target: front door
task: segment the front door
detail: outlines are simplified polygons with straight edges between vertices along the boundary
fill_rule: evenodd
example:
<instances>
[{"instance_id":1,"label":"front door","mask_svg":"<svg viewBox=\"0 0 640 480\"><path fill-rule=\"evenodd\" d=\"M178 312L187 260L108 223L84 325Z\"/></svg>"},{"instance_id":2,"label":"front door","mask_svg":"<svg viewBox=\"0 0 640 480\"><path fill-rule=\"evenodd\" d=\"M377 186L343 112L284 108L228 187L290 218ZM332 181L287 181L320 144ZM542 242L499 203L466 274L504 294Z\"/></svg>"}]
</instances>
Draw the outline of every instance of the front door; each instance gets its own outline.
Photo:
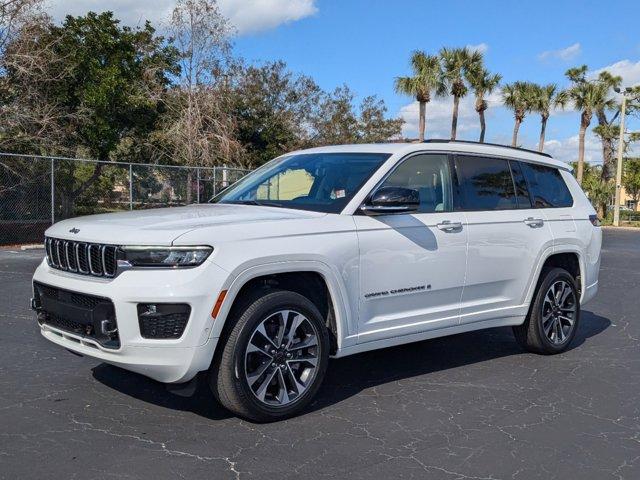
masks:
<instances>
[{"instance_id":1,"label":"front door","mask_svg":"<svg viewBox=\"0 0 640 480\"><path fill-rule=\"evenodd\" d=\"M466 220L463 212L453 212L453 197L449 157L445 154L417 154L403 160L392 172L381 185L411 188L419 191L420 205L416 213L372 216L355 215L360 252L360 290L358 339L360 343L416 333L459 324L459 306L465 278L467 235Z\"/></svg>"}]
</instances>

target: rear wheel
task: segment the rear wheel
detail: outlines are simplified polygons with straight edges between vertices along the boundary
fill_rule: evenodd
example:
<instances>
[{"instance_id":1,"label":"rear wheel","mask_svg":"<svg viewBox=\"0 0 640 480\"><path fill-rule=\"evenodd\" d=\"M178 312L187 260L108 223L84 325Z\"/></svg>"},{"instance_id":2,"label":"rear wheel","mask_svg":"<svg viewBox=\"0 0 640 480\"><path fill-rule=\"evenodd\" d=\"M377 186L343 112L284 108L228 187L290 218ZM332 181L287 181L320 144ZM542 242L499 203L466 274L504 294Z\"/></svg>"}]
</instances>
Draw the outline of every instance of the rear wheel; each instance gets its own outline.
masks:
<instances>
[{"instance_id":1,"label":"rear wheel","mask_svg":"<svg viewBox=\"0 0 640 480\"><path fill-rule=\"evenodd\" d=\"M525 349L536 353L549 354L559 353L567 349L575 335L579 321L580 313L579 296L575 279L565 270L561 268L554 268L543 272L543 277L537 289L527 317L524 323L513 328L514 334L519 344Z\"/></svg>"},{"instance_id":2,"label":"rear wheel","mask_svg":"<svg viewBox=\"0 0 640 480\"><path fill-rule=\"evenodd\" d=\"M213 392L223 406L240 416L256 421L274 421L294 415L304 408L314 396L322 381L328 363L329 341L327 330L321 315L313 303L303 296L289 291L276 291L268 293L254 301L237 318L211 371L211 384Z\"/></svg>"}]
</instances>

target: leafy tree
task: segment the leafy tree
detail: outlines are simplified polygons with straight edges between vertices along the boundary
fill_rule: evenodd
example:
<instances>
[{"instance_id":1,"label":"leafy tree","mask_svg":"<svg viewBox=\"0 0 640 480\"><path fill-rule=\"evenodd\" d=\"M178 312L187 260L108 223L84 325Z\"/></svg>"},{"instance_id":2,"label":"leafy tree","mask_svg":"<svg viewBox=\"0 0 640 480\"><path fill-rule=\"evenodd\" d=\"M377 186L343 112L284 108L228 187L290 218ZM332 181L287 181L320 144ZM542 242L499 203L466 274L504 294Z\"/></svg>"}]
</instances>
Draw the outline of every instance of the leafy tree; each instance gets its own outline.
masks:
<instances>
[{"instance_id":1,"label":"leafy tree","mask_svg":"<svg viewBox=\"0 0 640 480\"><path fill-rule=\"evenodd\" d=\"M600 218L605 218L607 211L607 207L610 203L615 193L615 186L613 181L602 179L602 166L596 165L592 165L585 163L583 171L583 180L582 187L594 207L597 211ZM578 162L572 162L573 171L576 171L579 164Z\"/></svg>"},{"instance_id":2,"label":"leafy tree","mask_svg":"<svg viewBox=\"0 0 640 480\"><path fill-rule=\"evenodd\" d=\"M500 74L492 74L481 65L477 65L476 68L469 69L466 73L466 78L474 92L475 96L475 109L479 116L480 126L480 133L479 142L483 143L485 138L486 126L484 112L488 109L488 104L485 97L491 94L496 89L497 89L502 78Z\"/></svg>"},{"instance_id":3,"label":"leafy tree","mask_svg":"<svg viewBox=\"0 0 640 480\"><path fill-rule=\"evenodd\" d=\"M392 138L400 136L403 119L385 119L386 107L383 101L374 96L366 97L356 111L353 106L354 93L346 86L336 88L331 94L325 94L316 116L312 121L312 126L315 133L313 137L313 145L323 145L378 142L387 141Z\"/></svg>"},{"instance_id":4,"label":"leafy tree","mask_svg":"<svg viewBox=\"0 0 640 480\"><path fill-rule=\"evenodd\" d=\"M383 101L374 96L366 97L357 109L353 106L354 94L347 86L340 87L329 93L323 92L310 77L292 74L288 71L284 62L274 62L259 66L240 66L229 78L226 87L231 98L229 113L235 124L237 138L245 152L246 164L256 166L289 151L313 146L344 143L381 142L400 135L403 120L386 118L387 109Z\"/></svg>"},{"instance_id":5,"label":"leafy tree","mask_svg":"<svg viewBox=\"0 0 640 480\"><path fill-rule=\"evenodd\" d=\"M156 34L150 24L134 29L122 25L108 12L103 14L90 13L83 17L67 17L61 26L44 19L27 25L7 46L6 53L1 60L6 73L1 81L0 94L6 116L0 138L0 145L9 150L71 155L81 154L107 161L125 138L141 141L155 129L161 110L159 95L170 83L170 76L178 73L175 50ZM91 175L75 176L73 167L60 173L69 176L62 193L63 215L68 216L76 199L83 194L100 178L104 163L93 164Z\"/></svg>"},{"instance_id":6,"label":"leafy tree","mask_svg":"<svg viewBox=\"0 0 640 480\"><path fill-rule=\"evenodd\" d=\"M637 206L640 201L640 158L625 158L623 166L623 185L628 195L632 197Z\"/></svg>"},{"instance_id":7,"label":"leafy tree","mask_svg":"<svg viewBox=\"0 0 640 480\"><path fill-rule=\"evenodd\" d=\"M483 59L481 52L466 48L443 48L439 51L442 64L442 76L443 90L448 91L453 97L453 105L451 135L452 140L456 140L458 115L460 98L464 97L468 92L468 88L464 78L470 73L468 72L481 68Z\"/></svg>"},{"instance_id":8,"label":"leafy tree","mask_svg":"<svg viewBox=\"0 0 640 480\"><path fill-rule=\"evenodd\" d=\"M400 136L404 120L400 118L396 118L390 119L386 118L387 108L384 101L374 96L367 96L362 101L359 108L360 114L358 121L359 129L359 136L358 141L364 143L376 143L385 142Z\"/></svg>"},{"instance_id":9,"label":"leafy tree","mask_svg":"<svg viewBox=\"0 0 640 480\"><path fill-rule=\"evenodd\" d=\"M397 77L395 80L395 92L415 97L419 105L419 140L424 142L426 125L426 105L431 99L431 92L442 90L441 79L441 68L438 56L430 56L419 50L412 53L411 62L412 76L404 77Z\"/></svg>"},{"instance_id":10,"label":"leafy tree","mask_svg":"<svg viewBox=\"0 0 640 480\"><path fill-rule=\"evenodd\" d=\"M354 93L346 86L338 87L330 94L326 94L321 102L317 117L313 121L313 127L315 131L314 139L314 144L321 145L329 145L354 143L358 135L358 122L356 113L353 110Z\"/></svg>"},{"instance_id":11,"label":"leafy tree","mask_svg":"<svg viewBox=\"0 0 640 480\"><path fill-rule=\"evenodd\" d=\"M504 104L514 112L514 120L515 118L512 140L512 146L516 148L519 128L527 113L532 110L535 99L535 89L532 83L520 81L513 82L515 83L503 85L502 94Z\"/></svg>"},{"instance_id":12,"label":"leafy tree","mask_svg":"<svg viewBox=\"0 0 640 480\"><path fill-rule=\"evenodd\" d=\"M558 92L556 84L550 84L542 86L534 84L532 86L534 93L532 105L531 107L532 111L539 113L541 118L541 126L538 149L541 153L543 151L544 147L546 128L547 122L552 108L557 105L557 101L556 97Z\"/></svg>"},{"instance_id":13,"label":"leafy tree","mask_svg":"<svg viewBox=\"0 0 640 480\"><path fill-rule=\"evenodd\" d=\"M230 107L228 111L235 123L237 139L245 152L246 164L254 166L258 166L279 155L311 144L311 120L317 110L322 95L321 90L309 76L295 75L288 71L284 62L279 61L259 66L241 66L230 76L226 87L230 96Z\"/></svg>"}]
</instances>

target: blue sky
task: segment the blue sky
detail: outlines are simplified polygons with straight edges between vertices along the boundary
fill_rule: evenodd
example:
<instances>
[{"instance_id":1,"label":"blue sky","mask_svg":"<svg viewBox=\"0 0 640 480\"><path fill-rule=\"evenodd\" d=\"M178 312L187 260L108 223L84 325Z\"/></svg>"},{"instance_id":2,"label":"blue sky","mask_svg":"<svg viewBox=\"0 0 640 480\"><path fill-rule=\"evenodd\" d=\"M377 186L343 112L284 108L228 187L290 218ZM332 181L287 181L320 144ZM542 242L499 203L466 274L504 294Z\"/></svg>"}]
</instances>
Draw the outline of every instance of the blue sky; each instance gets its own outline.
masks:
<instances>
[{"instance_id":1,"label":"blue sky","mask_svg":"<svg viewBox=\"0 0 640 480\"><path fill-rule=\"evenodd\" d=\"M394 76L409 74L408 60L412 50L419 49L435 54L442 46L476 46L484 51L486 65L492 71L502 74L504 81L526 80L565 86L564 72L568 67L587 64L593 72L605 67L624 76L626 85L640 84L640 37L637 26L640 15L640 1L627 0L615 2L590 1L486 2L450 2L357 0L219 0L221 9L239 29L234 41L236 53L253 62L283 59L293 71L310 75L326 90L347 83L360 97L375 94L384 99L392 116L402 115L407 121L405 134L415 135L417 110L411 99L393 92ZM89 9L99 10L113 9L119 17L131 23L144 18L157 19L171 10L174 0L52 0L54 16L66 13L80 14ZM565 161L576 159L579 116L573 112L557 112L550 118L547 135L547 150ZM500 106L499 95L494 95L488 115L487 141L510 142L513 121L511 114ZM451 98L437 99L427 107L427 136L447 137L449 131ZM462 104L459 138L477 139L478 121L469 96ZM521 128L521 144L530 147L536 145L539 129L539 118L530 114ZM591 134L587 140L587 160L601 161L598 142ZM640 122L632 120L631 129L640 131ZM629 23L620 28L620 19L629 19Z\"/></svg>"}]
</instances>

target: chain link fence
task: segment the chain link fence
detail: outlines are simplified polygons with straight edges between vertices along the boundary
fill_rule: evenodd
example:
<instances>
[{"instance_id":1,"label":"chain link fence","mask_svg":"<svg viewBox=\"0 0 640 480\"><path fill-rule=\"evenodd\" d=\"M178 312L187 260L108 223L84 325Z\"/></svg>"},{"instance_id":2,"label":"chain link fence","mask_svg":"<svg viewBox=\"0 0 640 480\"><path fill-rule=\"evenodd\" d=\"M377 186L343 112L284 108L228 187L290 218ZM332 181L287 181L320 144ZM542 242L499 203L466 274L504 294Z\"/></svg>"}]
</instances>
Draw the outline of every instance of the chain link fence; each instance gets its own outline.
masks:
<instances>
[{"instance_id":1,"label":"chain link fence","mask_svg":"<svg viewBox=\"0 0 640 480\"><path fill-rule=\"evenodd\" d=\"M154 165L0 153L0 245L27 243L41 243L45 229L57 221L81 215L138 209L185 205L195 203L205 203L223 189L232 184L247 174L249 170L226 167L189 167Z\"/></svg>"}]
</instances>

